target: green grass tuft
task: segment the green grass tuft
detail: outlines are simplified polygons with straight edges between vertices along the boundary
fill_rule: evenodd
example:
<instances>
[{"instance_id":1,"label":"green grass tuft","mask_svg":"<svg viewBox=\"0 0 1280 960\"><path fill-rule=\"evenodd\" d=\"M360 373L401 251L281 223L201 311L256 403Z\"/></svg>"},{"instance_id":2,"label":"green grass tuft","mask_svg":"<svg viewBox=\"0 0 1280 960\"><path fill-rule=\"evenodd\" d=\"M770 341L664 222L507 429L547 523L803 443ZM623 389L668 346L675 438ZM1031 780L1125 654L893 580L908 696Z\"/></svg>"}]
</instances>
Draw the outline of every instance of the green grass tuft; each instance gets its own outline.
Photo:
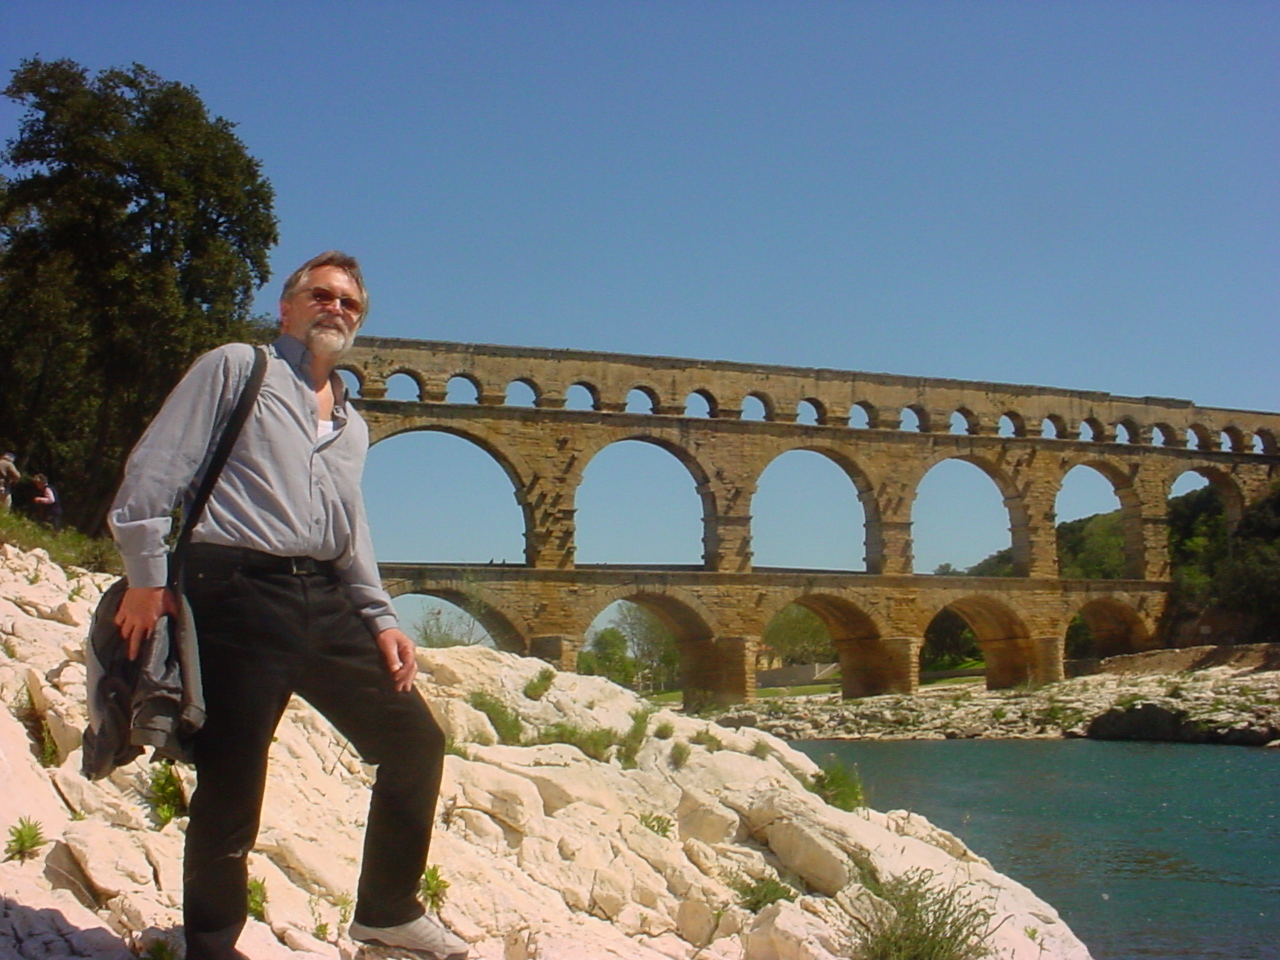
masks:
<instances>
[{"instance_id":1,"label":"green grass tuft","mask_svg":"<svg viewBox=\"0 0 1280 960\"><path fill-rule=\"evenodd\" d=\"M772 755L772 751L768 743L763 740L756 740L752 745L749 751L749 755L762 760L767 759Z\"/></svg>"},{"instance_id":2,"label":"green grass tuft","mask_svg":"<svg viewBox=\"0 0 1280 960\"><path fill-rule=\"evenodd\" d=\"M161 828L176 818L187 816L188 810L185 793L181 779L172 761L162 760L153 766L150 775L147 799Z\"/></svg>"},{"instance_id":3,"label":"green grass tuft","mask_svg":"<svg viewBox=\"0 0 1280 960\"><path fill-rule=\"evenodd\" d=\"M444 904L450 883L442 877L438 865L429 865L421 878L420 889L423 900L428 908L437 913Z\"/></svg>"},{"instance_id":4,"label":"green grass tuft","mask_svg":"<svg viewBox=\"0 0 1280 960\"><path fill-rule=\"evenodd\" d=\"M751 912L756 913L773 903L782 900L794 901L799 894L797 890L788 884L774 877L764 877L753 880L740 875L728 881L730 888L737 894L740 905Z\"/></svg>"},{"instance_id":5,"label":"green grass tuft","mask_svg":"<svg viewBox=\"0 0 1280 960\"><path fill-rule=\"evenodd\" d=\"M828 756L824 762L820 773L815 776L809 785L809 789L831 805L843 810L850 811L866 806L865 791L856 767L847 767L833 756Z\"/></svg>"},{"instance_id":6,"label":"green grass tuft","mask_svg":"<svg viewBox=\"0 0 1280 960\"><path fill-rule=\"evenodd\" d=\"M41 822L22 816L16 825L9 828L9 840L5 848L5 860L26 861L35 857L39 849L47 842L43 835Z\"/></svg>"},{"instance_id":7,"label":"green grass tuft","mask_svg":"<svg viewBox=\"0 0 1280 960\"><path fill-rule=\"evenodd\" d=\"M550 667L543 667L535 677L531 678L525 686L523 693L526 698L536 701L540 700L550 688L557 673Z\"/></svg>"},{"instance_id":8,"label":"green grass tuft","mask_svg":"<svg viewBox=\"0 0 1280 960\"><path fill-rule=\"evenodd\" d=\"M268 898L265 879L255 877L249 879L247 893L247 906L249 915L261 922L265 922L265 908Z\"/></svg>"},{"instance_id":9,"label":"green grass tuft","mask_svg":"<svg viewBox=\"0 0 1280 960\"><path fill-rule=\"evenodd\" d=\"M647 733L649 720L654 711L650 708L641 708L631 713L632 724L628 731L618 742L618 758L624 770L635 768L637 755L642 746Z\"/></svg>"},{"instance_id":10,"label":"green grass tuft","mask_svg":"<svg viewBox=\"0 0 1280 960\"><path fill-rule=\"evenodd\" d=\"M674 725L669 721L662 721L655 727L654 734L655 738L662 740L669 740L674 734Z\"/></svg>"},{"instance_id":11,"label":"green grass tuft","mask_svg":"<svg viewBox=\"0 0 1280 960\"><path fill-rule=\"evenodd\" d=\"M45 549L52 561L64 567L77 566L94 571L123 575L123 564L114 543L108 538L97 539L88 537L73 528L55 532L49 527L16 513L7 511L0 514L0 542L9 543L21 550L29 552L36 549Z\"/></svg>"},{"instance_id":12,"label":"green grass tuft","mask_svg":"<svg viewBox=\"0 0 1280 960\"><path fill-rule=\"evenodd\" d=\"M549 724L538 737L539 743L565 743L576 747L587 756L598 761L604 762L608 760L609 752L618 740L616 733L608 728L583 729L575 724L564 722Z\"/></svg>"},{"instance_id":13,"label":"green grass tuft","mask_svg":"<svg viewBox=\"0 0 1280 960\"><path fill-rule=\"evenodd\" d=\"M493 694L486 691L474 691L468 698L468 704L486 715L498 736L501 743L511 745L520 745L523 741L523 726L517 714L504 702Z\"/></svg>"},{"instance_id":14,"label":"green grass tuft","mask_svg":"<svg viewBox=\"0 0 1280 960\"><path fill-rule=\"evenodd\" d=\"M862 960L983 960L993 955L989 942L993 913L984 906L963 897L958 886L940 888L931 884L935 876L931 871L913 870L900 877L884 882L879 894L893 909L878 916L864 932L857 956Z\"/></svg>"},{"instance_id":15,"label":"green grass tuft","mask_svg":"<svg viewBox=\"0 0 1280 960\"><path fill-rule=\"evenodd\" d=\"M691 749L688 743L677 739L672 745L670 750L669 761L672 767L677 770L682 768L687 762L691 753Z\"/></svg>"},{"instance_id":16,"label":"green grass tuft","mask_svg":"<svg viewBox=\"0 0 1280 960\"><path fill-rule=\"evenodd\" d=\"M674 826L674 821L670 818L662 815L648 814L641 814L639 818L640 823L653 832L658 835L665 838L669 837Z\"/></svg>"}]
</instances>

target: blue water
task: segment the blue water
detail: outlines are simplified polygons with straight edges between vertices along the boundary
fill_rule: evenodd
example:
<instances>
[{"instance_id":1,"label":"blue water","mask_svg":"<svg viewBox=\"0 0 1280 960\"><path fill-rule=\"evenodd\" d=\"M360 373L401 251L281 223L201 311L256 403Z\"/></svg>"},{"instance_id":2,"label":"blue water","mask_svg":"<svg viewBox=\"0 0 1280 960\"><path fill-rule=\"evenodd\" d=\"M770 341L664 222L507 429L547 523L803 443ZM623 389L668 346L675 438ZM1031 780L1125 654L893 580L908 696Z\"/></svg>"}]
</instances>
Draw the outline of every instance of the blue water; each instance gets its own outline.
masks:
<instances>
[{"instance_id":1,"label":"blue water","mask_svg":"<svg viewBox=\"0 0 1280 960\"><path fill-rule=\"evenodd\" d=\"M792 744L820 762L830 754L859 768L873 809L911 809L959 836L974 850L1053 905L1099 960L1280 960L1280 750L1181 744L1080 741L967 740L963 741L811 741Z\"/></svg>"}]
</instances>

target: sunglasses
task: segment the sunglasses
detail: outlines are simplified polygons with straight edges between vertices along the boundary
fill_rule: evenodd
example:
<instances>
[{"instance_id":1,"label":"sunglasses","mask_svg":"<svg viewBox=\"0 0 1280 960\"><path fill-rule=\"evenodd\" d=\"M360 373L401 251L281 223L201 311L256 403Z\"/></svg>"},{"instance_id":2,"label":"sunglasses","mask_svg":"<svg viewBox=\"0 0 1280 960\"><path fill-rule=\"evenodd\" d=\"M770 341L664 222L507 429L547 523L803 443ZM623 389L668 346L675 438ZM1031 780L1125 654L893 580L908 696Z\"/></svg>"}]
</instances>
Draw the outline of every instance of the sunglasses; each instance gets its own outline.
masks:
<instances>
[{"instance_id":1,"label":"sunglasses","mask_svg":"<svg viewBox=\"0 0 1280 960\"><path fill-rule=\"evenodd\" d=\"M326 287L314 286L300 292L308 295L313 302L325 306L336 305L343 311L351 316L358 317L362 315L363 304L357 297L341 296Z\"/></svg>"}]
</instances>

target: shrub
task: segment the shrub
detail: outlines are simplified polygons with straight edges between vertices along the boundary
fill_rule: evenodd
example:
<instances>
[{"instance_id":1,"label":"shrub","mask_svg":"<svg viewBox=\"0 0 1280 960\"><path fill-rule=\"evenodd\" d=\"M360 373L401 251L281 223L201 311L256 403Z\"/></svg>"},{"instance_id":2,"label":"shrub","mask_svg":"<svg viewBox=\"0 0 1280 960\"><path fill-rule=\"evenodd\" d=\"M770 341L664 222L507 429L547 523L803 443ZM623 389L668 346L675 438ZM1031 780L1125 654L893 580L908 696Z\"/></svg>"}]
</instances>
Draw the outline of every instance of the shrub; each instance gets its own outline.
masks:
<instances>
[{"instance_id":1,"label":"shrub","mask_svg":"<svg viewBox=\"0 0 1280 960\"><path fill-rule=\"evenodd\" d=\"M980 960L993 956L988 941L993 913L981 904L963 898L957 886L939 888L930 884L936 875L930 871L913 870L902 876L883 883L880 895L894 910L882 913L871 922L862 936L858 957L862 960Z\"/></svg>"},{"instance_id":2,"label":"shrub","mask_svg":"<svg viewBox=\"0 0 1280 960\"><path fill-rule=\"evenodd\" d=\"M23 861L34 858L39 848L47 842L43 835L41 823L30 818L21 817L16 825L9 828L9 840L5 848L5 859Z\"/></svg>"},{"instance_id":3,"label":"shrub","mask_svg":"<svg viewBox=\"0 0 1280 960\"><path fill-rule=\"evenodd\" d=\"M173 947L168 941L160 939L155 939L147 949L146 953L142 955L146 960L177 960L177 955Z\"/></svg>"},{"instance_id":4,"label":"shrub","mask_svg":"<svg viewBox=\"0 0 1280 960\"><path fill-rule=\"evenodd\" d=\"M628 731L618 742L618 758L624 770L636 767L636 757L643 744L647 730L649 720L654 711L646 708L639 708L631 714L632 724Z\"/></svg>"},{"instance_id":5,"label":"shrub","mask_svg":"<svg viewBox=\"0 0 1280 960\"><path fill-rule=\"evenodd\" d=\"M523 726L519 718L511 708L495 695L486 691L475 691L468 698L468 704L485 714L488 718L500 740L503 744L520 745L523 739Z\"/></svg>"},{"instance_id":6,"label":"shrub","mask_svg":"<svg viewBox=\"0 0 1280 960\"><path fill-rule=\"evenodd\" d=\"M586 730L572 723L559 722L548 725L538 737L540 743L566 743L576 747L589 757L598 761L607 761L610 750L617 741L617 733L607 728L598 728Z\"/></svg>"},{"instance_id":7,"label":"shrub","mask_svg":"<svg viewBox=\"0 0 1280 960\"><path fill-rule=\"evenodd\" d=\"M708 730L704 729L697 732L690 738L690 742L705 747L708 751L713 753L723 749L723 743L712 733Z\"/></svg>"},{"instance_id":8,"label":"shrub","mask_svg":"<svg viewBox=\"0 0 1280 960\"><path fill-rule=\"evenodd\" d=\"M59 759L59 750L56 742L53 737L47 718L41 718L39 722L40 748L40 754L39 761L42 767L50 768L58 765Z\"/></svg>"},{"instance_id":9,"label":"shrub","mask_svg":"<svg viewBox=\"0 0 1280 960\"><path fill-rule=\"evenodd\" d=\"M752 745L749 752L751 756L763 760L768 758L772 754L772 750L767 742L763 740L756 740Z\"/></svg>"},{"instance_id":10,"label":"shrub","mask_svg":"<svg viewBox=\"0 0 1280 960\"><path fill-rule=\"evenodd\" d=\"M664 721L655 726L654 735L657 739L666 740L671 738L674 734L674 727L672 723L668 721Z\"/></svg>"},{"instance_id":11,"label":"shrub","mask_svg":"<svg viewBox=\"0 0 1280 960\"><path fill-rule=\"evenodd\" d=\"M162 760L152 768L149 781L148 801L161 828L176 818L186 816L188 812L186 798L181 779L172 762L168 760Z\"/></svg>"},{"instance_id":12,"label":"shrub","mask_svg":"<svg viewBox=\"0 0 1280 960\"><path fill-rule=\"evenodd\" d=\"M728 881L729 886L737 894L740 905L753 913L757 913L771 904L780 900L794 901L799 894L797 890L788 884L774 877L764 877L752 880L740 875Z\"/></svg>"},{"instance_id":13,"label":"shrub","mask_svg":"<svg viewBox=\"0 0 1280 960\"><path fill-rule=\"evenodd\" d=\"M454 755L466 760L471 760L470 752L467 748L451 738L446 738L444 751L446 755Z\"/></svg>"},{"instance_id":14,"label":"shrub","mask_svg":"<svg viewBox=\"0 0 1280 960\"><path fill-rule=\"evenodd\" d=\"M640 823L656 834L665 838L669 837L674 825L673 820L666 816L650 814L641 814L639 818Z\"/></svg>"},{"instance_id":15,"label":"shrub","mask_svg":"<svg viewBox=\"0 0 1280 960\"><path fill-rule=\"evenodd\" d=\"M556 675L554 670L549 667L543 667L536 676L530 679L525 686L523 693L526 698L536 701L541 699L549 689L554 681Z\"/></svg>"},{"instance_id":16,"label":"shrub","mask_svg":"<svg viewBox=\"0 0 1280 960\"><path fill-rule=\"evenodd\" d=\"M249 915L260 922L265 922L265 908L268 898L265 880L255 877L249 879L247 893L247 906Z\"/></svg>"},{"instance_id":17,"label":"shrub","mask_svg":"<svg viewBox=\"0 0 1280 960\"><path fill-rule=\"evenodd\" d=\"M438 912L444 904L450 883L441 876L438 865L431 865L426 868L420 883L420 890L423 900L428 908L433 911Z\"/></svg>"},{"instance_id":18,"label":"shrub","mask_svg":"<svg viewBox=\"0 0 1280 960\"><path fill-rule=\"evenodd\" d=\"M683 741L675 741L671 747L669 758L671 766L675 769L679 769L683 767L688 760L691 753L691 749L687 743Z\"/></svg>"},{"instance_id":19,"label":"shrub","mask_svg":"<svg viewBox=\"0 0 1280 960\"><path fill-rule=\"evenodd\" d=\"M865 790L856 767L847 767L833 756L828 756L822 766L821 772L814 776L808 788L826 802L842 810L850 811L866 806Z\"/></svg>"}]
</instances>

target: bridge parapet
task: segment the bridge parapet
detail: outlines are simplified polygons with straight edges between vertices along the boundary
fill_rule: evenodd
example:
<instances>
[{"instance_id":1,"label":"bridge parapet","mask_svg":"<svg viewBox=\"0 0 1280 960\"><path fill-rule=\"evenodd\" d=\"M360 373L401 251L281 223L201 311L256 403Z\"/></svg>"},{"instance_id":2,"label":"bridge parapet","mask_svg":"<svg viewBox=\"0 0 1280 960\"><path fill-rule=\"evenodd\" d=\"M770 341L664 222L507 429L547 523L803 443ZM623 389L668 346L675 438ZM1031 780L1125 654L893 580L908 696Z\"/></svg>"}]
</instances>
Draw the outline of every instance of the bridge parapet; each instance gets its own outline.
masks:
<instances>
[{"instance_id":1,"label":"bridge parapet","mask_svg":"<svg viewBox=\"0 0 1280 960\"><path fill-rule=\"evenodd\" d=\"M367 400L384 397L388 378L403 373L416 382L420 401L443 402L451 379L460 376L475 385L480 405L501 406L512 383L525 383L534 393L537 408L562 409L571 386L582 385L592 397L595 410L608 413L624 412L630 392L637 389L649 397L654 414L681 417L694 394L706 400L712 419L737 419L747 398L760 400L766 422L794 422L803 409L819 425L848 426L851 414L870 429L898 429L904 410L916 415L921 432L951 433L953 414L959 413L967 432L978 437L1002 433L1010 435L1147 446L1183 447L1240 454L1277 455L1280 414L1199 406L1187 400L1128 396L1026 385L903 376L840 370L434 341L361 337L342 365L354 373Z\"/></svg>"}]
</instances>

